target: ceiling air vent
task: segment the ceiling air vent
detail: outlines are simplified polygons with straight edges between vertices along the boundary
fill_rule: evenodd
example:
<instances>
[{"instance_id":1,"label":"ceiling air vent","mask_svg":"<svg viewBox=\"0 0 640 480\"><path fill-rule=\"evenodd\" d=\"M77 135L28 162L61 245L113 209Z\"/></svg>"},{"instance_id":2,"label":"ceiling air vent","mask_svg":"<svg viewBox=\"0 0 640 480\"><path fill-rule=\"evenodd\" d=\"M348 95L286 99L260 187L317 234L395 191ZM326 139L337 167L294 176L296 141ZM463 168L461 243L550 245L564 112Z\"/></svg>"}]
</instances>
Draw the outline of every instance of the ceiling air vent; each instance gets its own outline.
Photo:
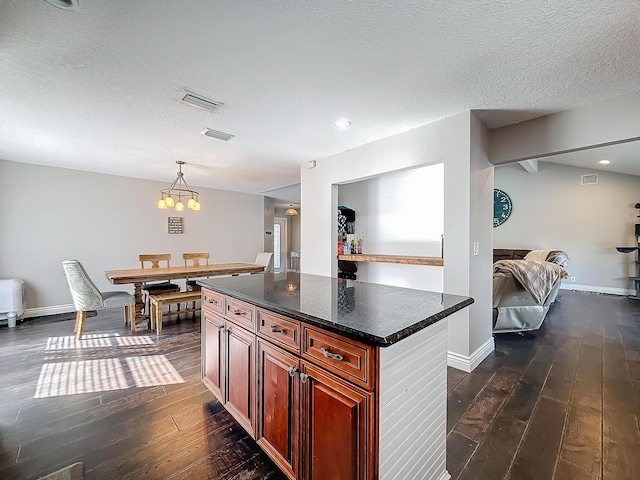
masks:
<instances>
[{"instance_id":1,"label":"ceiling air vent","mask_svg":"<svg viewBox=\"0 0 640 480\"><path fill-rule=\"evenodd\" d=\"M185 90L183 90L180 97L177 99L182 103L198 108L212 112L214 112L224 104L222 103L205 97Z\"/></svg>"},{"instance_id":2,"label":"ceiling air vent","mask_svg":"<svg viewBox=\"0 0 640 480\"><path fill-rule=\"evenodd\" d=\"M587 175L582 175L581 178L581 185L585 185L596 184L598 183L598 174L591 174Z\"/></svg>"},{"instance_id":3,"label":"ceiling air vent","mask_svg":"<svg viewBox=\"0 0 640 480\"><path fill-rule=\"evenodd\" d=\"M204 128L201 133L207 136L221 140L226 141L230 140L230 139L234 138L234 135L219 131L208 128Z\"/></svg>"}]
</instances>

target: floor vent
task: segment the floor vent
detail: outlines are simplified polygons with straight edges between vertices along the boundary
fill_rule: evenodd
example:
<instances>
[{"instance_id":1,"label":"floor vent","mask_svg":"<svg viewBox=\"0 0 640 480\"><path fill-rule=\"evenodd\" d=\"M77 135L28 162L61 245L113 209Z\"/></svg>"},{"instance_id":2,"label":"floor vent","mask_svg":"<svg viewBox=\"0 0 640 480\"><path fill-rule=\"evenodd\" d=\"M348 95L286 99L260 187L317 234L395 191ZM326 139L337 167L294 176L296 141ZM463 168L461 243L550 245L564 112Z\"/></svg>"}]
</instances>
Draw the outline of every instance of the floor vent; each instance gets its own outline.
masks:
<instances>
[{"instance_id":1,"label":"floor vent","mask_svg":"<svg viewBox=\"0 0 640 480\"><path fill-rule=\"evenodd\" d=\"M182 103L198 108L212 112L216 111L224 104L222 103L191 92L185 90L181 92L181 96L177 99Z\"/></svg>"},{"instance_id":2,"label":"floor vent","mask_svg":"<svg viewBox=\"0 0 640 480\"><path fill-rule=\"evenodd\" d=\"M234 136L234 135L219 131L208 128L204 128L201 133L203 134L203 135L218 139L220 140L227 141L235 137Z\"/></svg>"},{"instance_id":3,"label":"floor vent","mask_svg":"<svg viewBox=\"0 0 640 480\"><path fill-rule=\"evenodd\" d=\"M596 184L598 183L598 174L590 174L586 175L582 175L581 180L581 185L585 185Z\"/></svg>"}]
</instances>

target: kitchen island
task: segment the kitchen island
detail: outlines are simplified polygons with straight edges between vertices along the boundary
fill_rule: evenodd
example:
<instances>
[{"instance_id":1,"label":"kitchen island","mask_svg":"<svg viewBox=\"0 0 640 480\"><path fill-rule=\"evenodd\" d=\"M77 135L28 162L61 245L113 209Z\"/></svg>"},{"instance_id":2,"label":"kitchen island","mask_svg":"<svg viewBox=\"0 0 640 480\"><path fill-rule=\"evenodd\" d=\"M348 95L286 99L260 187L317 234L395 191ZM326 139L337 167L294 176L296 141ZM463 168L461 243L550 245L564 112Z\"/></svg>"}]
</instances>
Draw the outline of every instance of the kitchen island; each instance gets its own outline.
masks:
<instances>
[{"instance_id":1,"label":"kitchen island","mask_svg":"<svg viewBox=\"0 0 640 480\"><path fill-rule=\"evenodd\" d=\"M289 272L285 274L258 274L198 281L202 288L202 374L204 383L289 478L336 479L414 478L444 480L450 477L446 470L446 380L447 316L471 304L472 298L313 275Z\"/></svg>"}]
</instances>

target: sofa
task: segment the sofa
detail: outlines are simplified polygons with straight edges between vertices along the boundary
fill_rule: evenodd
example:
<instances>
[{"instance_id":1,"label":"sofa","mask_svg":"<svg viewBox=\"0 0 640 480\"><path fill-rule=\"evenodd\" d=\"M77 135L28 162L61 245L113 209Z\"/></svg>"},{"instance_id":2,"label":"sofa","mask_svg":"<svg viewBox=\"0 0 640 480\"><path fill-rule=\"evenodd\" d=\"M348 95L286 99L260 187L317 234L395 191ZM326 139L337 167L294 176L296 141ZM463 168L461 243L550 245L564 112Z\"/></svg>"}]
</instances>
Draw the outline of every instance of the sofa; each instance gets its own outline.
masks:
<instances>
[{"instance_id":1,"label":"sofa","mask_svg":"<svg viewBox=\"0 0 640 480\"><path fill-rule=\"evenodd\" d=\"M568 276L565 267L569 260L568 254L561 250L494 249L493 286L493 333L522 332L539 329L542 324L551 304L556 300L562 279Z\"/></svg>"}]
</instances>

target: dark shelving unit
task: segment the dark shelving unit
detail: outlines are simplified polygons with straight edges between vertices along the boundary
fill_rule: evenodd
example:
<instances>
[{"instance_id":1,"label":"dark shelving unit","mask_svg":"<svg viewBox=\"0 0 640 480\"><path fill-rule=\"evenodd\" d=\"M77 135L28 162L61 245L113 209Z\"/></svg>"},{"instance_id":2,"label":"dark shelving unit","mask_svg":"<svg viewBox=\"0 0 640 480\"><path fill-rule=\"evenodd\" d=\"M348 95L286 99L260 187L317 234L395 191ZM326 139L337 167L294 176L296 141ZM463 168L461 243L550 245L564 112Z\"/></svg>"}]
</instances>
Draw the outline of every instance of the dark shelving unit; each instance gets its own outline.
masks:
<instances>
[{"instance_id":1,"label":"dark shelving unit","mask_svg":"<svg viewBox=\"0 0 640 480\"><path fill-rule=\"evenodd\" d=\"M616 247L616 250L621 253L626 253L626 254L635 252L636 256L635 264L636 266L636 272L635 276L629 277L629 280L633 282L634 286L635 293L633 298L640 299L640 224L635 224L636 247ZM634 207L640 211L640 203L636 203ZM640 215L637 217L640 218Z\"/></svg>"}]
</instances>

